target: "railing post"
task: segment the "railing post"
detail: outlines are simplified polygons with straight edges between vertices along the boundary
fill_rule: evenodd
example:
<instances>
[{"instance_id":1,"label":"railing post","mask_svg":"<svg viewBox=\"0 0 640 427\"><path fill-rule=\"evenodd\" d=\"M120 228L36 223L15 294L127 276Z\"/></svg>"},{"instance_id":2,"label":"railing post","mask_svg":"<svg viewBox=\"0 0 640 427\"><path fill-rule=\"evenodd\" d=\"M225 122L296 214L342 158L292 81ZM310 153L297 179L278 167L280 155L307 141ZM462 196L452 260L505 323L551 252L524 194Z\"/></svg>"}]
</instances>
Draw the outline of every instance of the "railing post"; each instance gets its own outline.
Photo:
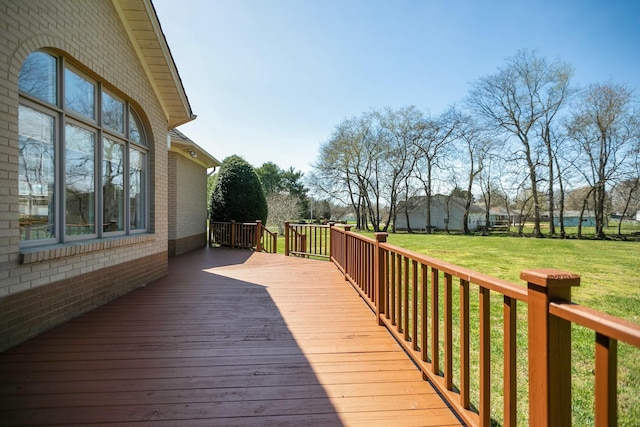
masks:
<instances>
[{"instance_id":1,"label":"railing post","mask_svg":"<svg viewBox=\"0 0 640 427\"><path fill-rule=\"evenodd\" d=\"M348 243L347 233L350 231L351 227L350 225L345 225L344 229L345 229L343 244L344 258L344 265L343 265L345 280L348 280L349 272L349 259L348 246L347 241Z\"/></svg>"},{"instance_id":2,"label":"railing post","mask_svg":"<svg viewBox=\"0 0 640 427\"><path fill-rule=\"evenodd\" d=\"M301 236L300 234L300 247L295 249L298 251L303 253L302 257L309 258L309 255L307 251L307 236L306 234L302 234Z\"/></svg>"},{"instance_id":3,"label":"railing post","mask_svg":"<svg viewBox=\"0 0 640 427\"><path fill-rule=\"evenodd\" d=\"M284 224L284 229L285 247L284 252L285 256L289 256L290 247L289 240L289 223L287 220Z\"/></svg>"},{"instance_id":4,"label":"railing post","mask_svg":"<svg viewBox=\"0 0 640 427\"><path fill-rule=\"evenodd\" d=\"M255 238L256 244L256 249L257 253L262 251L261 243L262 231L261 224L262 226L262 221L260 220L256 220Z\"/></svg>"},{"instance_id":5,"label":"railing post","mask_svg":"<svg viewBox=\"0 0 640 427\"><path fill-rule=\"evenodd\" d=\"M380 243L383 243L387 241L388 234L385 232L376 232L375 234L376 245L374 257L374 299L376 306L376 316L379 326L383 326L384 324L381 318L383 303L380 298L383 298L384 292L385 263L384 249L380 247Z\"/></svg>"},{"instance_id":6,"label":"railing post","mask_svg":"<svg viewBox=\"0 0 640 427\"><path fill-rule=\"evenodd\" d=\"M329 237L328 241L329 245L329 260L332 260L333 258L333 252L332 235L333 227L335 226L335 222L329 222Z\"/></svg>"},{"instance_id":7,"label":"railing post","mask_svg":"<svg viewBox=\"0 0 640 427\"><path fill-rule=\"evenodd\" d=\"M230 248L233 249L235 245L236 235L236 231L235 220L231 220L230 223L230 229L231 227L230 236Z\"/></svg>"},{"instance_id":8,"label":"railing post","mask_svg":"<svg viewBox=\"0 0 640 427\"><path fill-rule=\"evenodd\" d=\"M211 219L207 219L208 229L208 246L211 247L212 245L212 232L213 234L212 227L212 223Z\"/></svg>"},{"instance_id":9,"label":"railing post","mask_svg":"<svg viewBox=\"0 0 640 427\"><path fill-rule=\"evenodd\" d=\"M520 277L527 282L528 292L528 335L529 391L529 426L569 427L572 421L571 406L571 322L549 315L549 302L560 300L571 301L571 287L580 285L580 276L552 269L522 270Z\"/></svg>"}]
</instances>

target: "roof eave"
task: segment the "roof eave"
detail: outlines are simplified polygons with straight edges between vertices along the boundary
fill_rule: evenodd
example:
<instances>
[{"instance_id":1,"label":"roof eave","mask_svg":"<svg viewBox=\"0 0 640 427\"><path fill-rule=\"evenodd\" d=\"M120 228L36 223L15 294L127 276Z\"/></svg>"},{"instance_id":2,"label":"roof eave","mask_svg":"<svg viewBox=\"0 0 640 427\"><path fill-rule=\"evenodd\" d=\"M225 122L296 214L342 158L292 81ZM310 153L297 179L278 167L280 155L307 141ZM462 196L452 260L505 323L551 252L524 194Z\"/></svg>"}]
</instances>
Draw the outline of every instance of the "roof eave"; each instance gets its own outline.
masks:
<instances>
[{"instance_id":1,"label":"roof eave","mask_svg":"<svg viewBox=\"0 0 640 427\"><path fill-rule=\"evenodd\" d=\"M167 129L171 129L191 121L196 118L192 111L175 63L151 0L112 0L116 10L120 17L122 22L155 93L161 105L167 121ZM160 85L160 80L166 84ZM150 58L154 59L152 65Z\"/></svg>"},{"instance_id":2,"label":"roof eave","mask_svg":"<svg viewBox=\"0 0 640 427\"><path fill-rule=\"evenodd\" d=\"M177 129L173 129L169 133L171 140L169 150L178 154L194 162L207 169L216 168L221 166L221 162Z\"/></svg>"}]
</instances>

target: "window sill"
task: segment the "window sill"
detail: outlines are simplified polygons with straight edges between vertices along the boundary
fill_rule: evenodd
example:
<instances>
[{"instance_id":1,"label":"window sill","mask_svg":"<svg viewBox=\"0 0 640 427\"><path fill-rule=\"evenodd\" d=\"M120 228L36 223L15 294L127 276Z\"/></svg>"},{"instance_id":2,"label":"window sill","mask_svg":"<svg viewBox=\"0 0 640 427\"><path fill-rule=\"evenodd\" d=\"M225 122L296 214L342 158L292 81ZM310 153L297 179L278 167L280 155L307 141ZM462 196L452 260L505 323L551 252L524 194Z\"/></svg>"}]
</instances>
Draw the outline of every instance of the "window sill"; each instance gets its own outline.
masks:
<instances>
[{"instance_id":1,"label":"window sill","mask_svg":"<svg viewBox=\"0 0 640 427\"><path fill-rule=\"evenodd\" d=\"M52 260L116 248L126 246L139 244L155 240L156 235L147 233L98 239L68 242L68 243L26 248L21 248L20 253L20 264L28 264Z\"/></svg>"}]
</instances>

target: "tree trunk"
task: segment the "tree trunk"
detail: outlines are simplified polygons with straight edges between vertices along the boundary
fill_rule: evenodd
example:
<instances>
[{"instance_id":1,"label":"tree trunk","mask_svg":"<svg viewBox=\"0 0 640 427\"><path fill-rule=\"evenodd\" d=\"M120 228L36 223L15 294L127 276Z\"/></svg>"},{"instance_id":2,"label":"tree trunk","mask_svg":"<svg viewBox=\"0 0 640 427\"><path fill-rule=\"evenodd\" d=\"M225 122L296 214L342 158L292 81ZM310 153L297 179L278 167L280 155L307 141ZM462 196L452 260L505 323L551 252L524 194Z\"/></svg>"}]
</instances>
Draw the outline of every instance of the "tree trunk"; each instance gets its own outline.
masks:
<instances>
[{"instance_id":1,"label":"tree trunk","mask_svg":"<svg viewBox=\"0 0 640 427\"><path fill-rule=\"evenodd\" d=\"M407 207L405 203L405 209L404 211L407 225L407 229L408 233L412 233L412 229L411 228L409 215Z\"/></svg>"},{"instance_id":2,"label":"tree trunk","mask_svg":"<svg viewBox=\"0 0 640 427\"><path fill-rule=\"evenodd\" d=\"M624 208L619 221L618 230L618 236L622 235L621 230L622 222L627 212L633 196L633 193L637 190L640 185L640 178L636 178L633 180L633 184L629 190L629 195L625 199L625 203Z\"/></svg>"},{"instance_id":3,"label":"tree trunk","mask_svg":"<svg viewBox=\"0 0 640 427\"><path fill-rule=\"evenodd\" d=\"M589 195L589 193L585 199L584 199L582 207L580 213L578 226L577 235L578 239L582 239L582 225L584 213Z\"/></svg>"},{"instance_id":4,"label":"tree trunk","mask_svg":"<svg viewBox=\"0 0 640 427\"><path fill-rule=\"evenodd\" d=\"M446 199L446 214L447 216L445 220L445 231L448 235L450 233L449 226L451 217L450 212L450 208L449 204L450 200L450 196L449 195Z\"/></svg>"},{"instance_id":5,"label":"tree trunk","mask_svg":"<svg viewBox=\"0 0 640 427\"><path fill-rule=\"evenodd\" d=\"M431 165L429 162L428 166L427 177L427 184L425 188L426 198L425 197L426 205L426 234L432 234L431 211L431 204L432 198L431 200L432 195L431 190Z\"/></svg>"},{"instance_id":6,"label":"tree trunk","mask_svg":"<svg viewBox=\"0 0 640 427\"><path fill-rule=\"evenodd\" d=\"M467 191L465 201L465 208L463 216L463 231L465 235L470 234L469 226L468 225L469 219L469 215L471 203L472 193L471 194L474 176L473 171L470 173ZM473 162L472 160L471 165L473 169Z\"/></svg>"},{"instance_id":7,"label":"tree trunk","mask_svg":"<svg viewBox=\"0 0 640 427\"><path fill-rule=\"evenodd\" d=\"M465 210L463 214L463 233L466 234L470 234L470 232L468 224L469 218L469 205L465 205Z\"/></svg>"},{"instance_id":8,"label":"tree trunk","mask_svg":"<svg viewBox=\"0 0 640 427\"><path fill-rule=\"evenodd\" d=\"M604 232L605 216L604 208L606 195L604 188L604 183L597 183L594 194L594 212L596 224L596 238L601 239L607 238Z\"/></svg>"},{"instance_id":9,"label":"tree trunk","mask_svg":"<svg viewBox=\"0 0 640 427\"><path fill-rule=\"evenodd\" d=\"M533 202L534 214L534 222L533 237L543 237L540 226L541 222L540 213L540 206L539 195L537 187L537 175L535 169L535 164L531 160L530 155L531 154L527 153L527 159L529 163L529 170Z\"/></svg>"},{"instance_id":10,"label":"tree trunk","mask_svg":"<svg viewBox=\"0 0 640 427\"><path fill-rule=\"evenodd\" d=\"M525 155L528 167L533 201L534 215L534 222L533 237L542 237L540 226L540 203L537 184L537 180L536 165L531 156L531 149L526 134L519 137L525 149Z\"/></svg>"},{"instance_id":11,"label":"tree trunk","mask_svg":"<svg viewBox=\"0 0 640 427\"><path fill-rule=\"evenodd\" d=\"M485 225L484 229L483 236L487 236L489 235L490 221L490 210L488 209L486 209L485 214Z\"/></svg>"},{"instance_id":12,"label":"tree trunk","mask_svg":"<svg viewBox=\"0 0 640 427\"><path fill-rule=\"evenodd\" d=\"M554 197L554 175L553 154L550 143L546 142L549 162L549 191L548 195L549 211L549 234L552 235L556 234L555 230L554 217L555 202Z\"/></svg>"},{"instance_id":13,"label":"tree trunk","mask_svg":"<svg viewBox=\"0 0 640 427\"><path fill-rule=\"evenodd\" d=\"M559 206L559 215L560 235L563 239L566 237L566 233L564 223L564 202L565 198L564 187L562 176L562 172L561 174L559 164L557 164L558 174L558 181L560 193ZM555 161L557 162L557 157L555 157Z\"/></svg>"}]
</instances>

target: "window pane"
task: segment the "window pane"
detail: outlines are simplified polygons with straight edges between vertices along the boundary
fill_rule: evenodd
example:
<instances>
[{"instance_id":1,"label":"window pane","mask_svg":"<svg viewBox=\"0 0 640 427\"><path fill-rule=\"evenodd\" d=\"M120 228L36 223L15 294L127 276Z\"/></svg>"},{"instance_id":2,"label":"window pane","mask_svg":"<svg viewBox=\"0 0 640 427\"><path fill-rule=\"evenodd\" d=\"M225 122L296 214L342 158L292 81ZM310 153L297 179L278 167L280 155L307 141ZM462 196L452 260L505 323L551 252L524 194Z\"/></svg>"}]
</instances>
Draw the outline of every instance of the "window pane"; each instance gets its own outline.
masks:
<instances>
[{"instance_id":1,"label":"window pane","mask_svg":"<svg viewBox=\"0 0 640 427\"><path fill-rule=\"evenodd\" d=\"M133 142L137 143L137 144L146 146L146 141L144 135L141 131L142 128L138 121L137 116L130 111L129 118L129 139Z\"/></svg>"},{"instance_id":2,"label":"window pane","mask_svg":"<svg viewBox=\"0 0 640 427\"><path fill-rule=\"evenodd\" d=\"M142 229L146 229L146 157L144 153L134 149L130 149L129 187L130 201L130 226L131 230Z\"/></svg>"},{"instance_id":3,"label":"window pane","mask_svg":"<svg viewBox=\"0 0 640 427\"><path fill-rule=\"evenodd\" d=\"M41 52L34 52L28 56L22 66L19 77L19 90L51 104L57 104L57 62L56 58L48 54Z\"/></svg>"},{"instance_id":4,"label":"window pane","mask_svg":"<svg viewBox=\"0 0 640 427\"><path fill-rule=\"evenodd\" d=\"M102 92L102 118L103 126L118 132L124 134L124 103L114 98L106 92Z\"/></svg>"},{"instance_id":5,"label":"window pane","mask_svg":"<svg viewBox=\"0 0 640 427\"><path fill-rule=\"evenodd\" d=\"M68 69L65 69L65 82L64 86L65 100L65 108L69 109L87 117L95 120L95 88L94 84Z\"/></svg>"},{"instance_id":6,"label":"window pane","mask_svg":"<svg viewBox=\"0 0 640 427\"><path fill-rule=\"evenodd\" d=\"M55 126L54 118L25 106L19 105L19 207L20 241L55 238L55 165L54 138Z\"/></svg>"},{"instance_id":7,"label":"window pane","mask_svg":"<svg viewBox=\"0 0 640 427\"><path fill-rule=\"evenodd\" d=\"M103 139L103 232L124 231L124 149L123 145L108 139Z\"/></svg>"},{"instance_id":8,"label":"window pane","mask_svg":"<svg viewBox=\"0 0 640 427\"><path fill-rule=\"evenodd\" d=\"M95 139L95 134L79 127L67 124L65 128L65 189L66 203L65 208L66 234L70 236L91 234L95 234L95 155L94 151Z\"/></svg>"}]
</instances>

